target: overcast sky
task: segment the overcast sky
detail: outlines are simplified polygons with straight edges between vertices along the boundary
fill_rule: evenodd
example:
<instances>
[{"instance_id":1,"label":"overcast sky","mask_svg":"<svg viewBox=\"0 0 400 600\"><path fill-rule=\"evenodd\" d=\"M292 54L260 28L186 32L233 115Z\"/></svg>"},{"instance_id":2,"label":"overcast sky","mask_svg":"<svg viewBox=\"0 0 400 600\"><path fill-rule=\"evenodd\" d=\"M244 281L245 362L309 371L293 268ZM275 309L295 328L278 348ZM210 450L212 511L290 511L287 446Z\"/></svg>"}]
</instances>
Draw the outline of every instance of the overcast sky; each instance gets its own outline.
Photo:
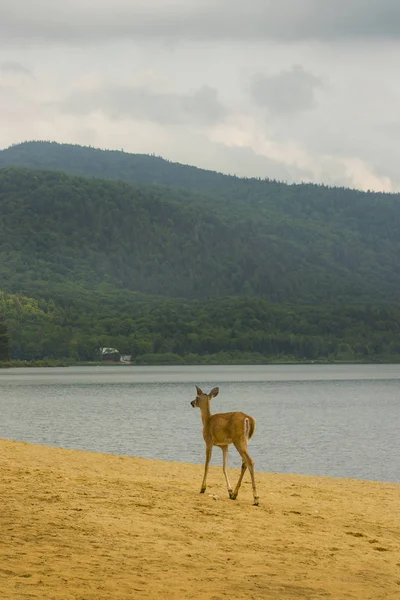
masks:
<instances>
[{"instance_id":1,"label":"overcast sky","mask_svg":"<svg viewBox=\"0 0 400 600\"><path fill-rule=\"evenodd\" d=\"M67 0L0 0L0 149L24 140L42 139L159 155L169 159L238 175L267 177L290 181L313 181L375 190L400 191L400 76L400 0Z\"/></svg>"}]
</instances>

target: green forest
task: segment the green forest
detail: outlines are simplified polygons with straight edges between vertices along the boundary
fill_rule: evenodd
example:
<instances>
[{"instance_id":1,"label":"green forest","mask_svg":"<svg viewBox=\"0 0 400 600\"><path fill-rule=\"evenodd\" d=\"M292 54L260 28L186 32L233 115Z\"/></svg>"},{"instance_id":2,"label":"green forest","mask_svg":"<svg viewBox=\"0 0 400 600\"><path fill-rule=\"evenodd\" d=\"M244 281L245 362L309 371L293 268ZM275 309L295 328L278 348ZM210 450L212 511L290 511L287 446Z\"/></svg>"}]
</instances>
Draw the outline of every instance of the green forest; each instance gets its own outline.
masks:
<instances>
[{"instance_id":1,"label":"green forest","mask_svg":"<svg viewBox=\"0 0 400 600\"><path fill-rule=\"evenodd\" d=\"M11 339L12 357L17 360L66 359L73 361L95 362L100 360L99 348L116 347L122 354L130 354L136 364L259 363L278 361L395 361L400 360L400 308L344 307L313 307L278 305L263 299L235 298L211 299L202 301L150 298L129 292L92 293L82 289L68 290L54 289L50 300L39 300L16 294L0 293L0 311L4 314Z\"/></svg>"},{"instance_id":2,"label":"green forest","mask_svg":"<svg viewBox=\"0 0 400 600\"><path fill-rule=\"evenodd\" d=\"M5 290L29 292L42 282L69 281L92 287L107 282L116 287L149 294L196 299L208 297L245 296L265 297L274 302L315 303L343 302L348 303L398 301L400 289L400 204L397 198L383 196L381 203L364 193L364 205L349 205L341 211L339 206L322 204L309 212L307 219L296 214L300 209L293 208L292 216L269 209L269 197L265 197L263 210L243 202L246 217L233 210L212 210L202 198L187 191L143 186L117 181L82 178L59 172L4 167L0 172L0 276Z\"/></svg>"},{"instance_id":3,"label":"green forest","mask_svg":"<svg viewBox=\"0 0 400 600\"><path fill-rule=\"evenodd\" d=\"M0 348L0 360L35 361L99 362L101 347L110 346L132 356L135 364L200 363L255 363L275 361L397 361L400 356L400 196L306 184L290 185L276 181L238 178L165 161L161 158L44 142L29 142L0 151Z\"/></svg>"}]
</instances>

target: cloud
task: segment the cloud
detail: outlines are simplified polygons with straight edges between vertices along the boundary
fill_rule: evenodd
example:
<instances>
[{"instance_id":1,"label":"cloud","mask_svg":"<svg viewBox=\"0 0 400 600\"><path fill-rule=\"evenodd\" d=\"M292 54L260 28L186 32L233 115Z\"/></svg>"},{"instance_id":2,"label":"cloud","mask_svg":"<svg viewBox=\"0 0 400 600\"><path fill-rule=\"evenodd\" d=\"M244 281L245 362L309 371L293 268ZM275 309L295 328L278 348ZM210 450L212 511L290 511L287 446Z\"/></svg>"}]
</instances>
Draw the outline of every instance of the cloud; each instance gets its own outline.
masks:
<instances>
[{"instance_id":1,"label":"cloud","mask_svg":"<svg viewBox=\"0 0 400 600\"><path fill-rule=\"evenodd\" d=\"M398 171L398 150L400 86L394 58L400 51L399 31L400 23L400 2L365 0L247 0L245 5L237 0L99 0L71 0L66 4L48 0L0 0L0 141L2 146L28 139L49 139L141 153L156 153L167 158L225 172L296 181L311 181L368 188L400 190Z\"/></svg>"},{"instance_id":2,"label":"cloud","mask_svg":"<svg viewBox=\"0 0 400 600\"><path fill-rule=\"evenodd\" d=\"M62 5L51 0L42 0L32 11L32 0L0 0L1 19L0 24L0 39L6 40L25 39L53 42L57 41L86 43L91 42L119 41L123 39L225 40L236 41L275 40L279 41L365 39L400 39L400 3L396 0L283 0L248 0L244 6L242 0L111 0L70 0Z\"/></svg>"},{"instance_id":3,"label":"cloud","mask_svg":"<svg viewBox=\"0 0 400 600\"><path fill-rule=\"evenodd\" d=\"M58 108L64 114L87 115L99 110L112 120L119 120L124 118L145 119L166 125L183 125L193 124L207 126L224 119L228 110L219 102L216 90L208 86L203 86L191 94L165 93L154 91L146 87L121 85L119 86L103 86L92 89L83 89L74 91L66 100L59 103Z\"/></svg>"},{"instance_id":4,"label":"cloud","mask_svg":"<svg viewBox=\"0 0 400 600\"><path fill-rule=\"evenodd\" d=\"M341 154L329 155L321 149L317 152L308 150L300 137L285 141L281 135L275 139L269 136L266 125L260 126L259 120L253 115L244 116L234 113L227 115L225 120L205 128L188 126L173 126L154 120L135 118L128 114L115 119L98 110L67 112L56 111L47 103L42 103L41 97L29 96L11 87L6 94L0 94L0 114L8 116L1 124L3 146L31 139L43 139L69 143L75 143L109 149L123 149L127 152L153 154L159 155L171 160L204 168L240 176L268 178L290 182L311 181L333 185L342 185L364 189L392 191L400 188L397 178L397 157L393 156L392 167L393 178L389 177L390 167L386 164L380 169L370 162L356 155L346 154L346 148L341 148ZM37 82L36 86L40 90L42 83Z\"/></svg>"},{"instance_id":5,"label":"cloud","mask_svg":"<svg viewBox=\"0 0 400 600\"><path fill-rule=\"evenodd\" d=\"M288 70L284 70L277 74L268 76L259 74L254 76L250 89L250 94L254 102L259 106L268 108L271 114L292 114L312 109L316 105L315 94L316 89L322 86L322 80L306 70L301 65L295 65Z\"/></svg>"},{"instance_id":6,"label":"cloud","mask_svg":"<svg viewBox=\"0 0 400 600\"><path fill-rule=\"evenodd\" d=\"M18 63L13 61L4 61L0 63L0 73L25 76L29 77L33 77L32 73L29 69Z\"/></svg>"},{"instance_id":7,"label":"cloud","mask_svg":"<svg viewBox=\"0 0 400 600\"><path fill-rule=\"evenodd\" d=\"M19 63L14 61L2 61L0 64L0 88L3 88L3 94L5 88L15 87L28 85L32 83L34 79L33 73L30 70Z\"/></svg>"}]
</instances>

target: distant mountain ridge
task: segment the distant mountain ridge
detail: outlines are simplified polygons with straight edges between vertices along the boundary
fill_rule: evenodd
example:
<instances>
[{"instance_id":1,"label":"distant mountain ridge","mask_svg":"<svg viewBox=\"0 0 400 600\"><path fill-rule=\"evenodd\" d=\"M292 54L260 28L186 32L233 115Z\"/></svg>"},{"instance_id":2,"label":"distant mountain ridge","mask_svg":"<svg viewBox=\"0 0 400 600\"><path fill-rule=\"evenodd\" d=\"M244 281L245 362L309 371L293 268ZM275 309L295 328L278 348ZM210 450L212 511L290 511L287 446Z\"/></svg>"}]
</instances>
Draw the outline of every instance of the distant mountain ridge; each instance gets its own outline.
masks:
<instances>
[{"instance_id":1,"label":"distant mountain ridge","mask_svg":"<svg viewBox=\"0 0 400 600\"><path fill-rule=\"evenodd\" d=\"M305 187L313 187L326 190L345 190L353 194L368 194L369 192L338 186L333 187L311 183L297 183L289 184L271 179L266 174L265 178L241 177L168 160L160 156L126 152L122 150L111 150L73 144L61 143L53 141L25 141L0 150L0 167L15 166L66 171L77 175L88 176L104 179L115 179L153 185L169 186L214 193L223 190L235 189L239 186L245 189L251 186L258 188L274 185L296 190ZM399 194L377 193L381 196L400 196Z\"/></svg>"},{"instance_id":2,"label":"distant mountain ridge","mask_svg":"<svg viewBox=\"0 0 400 600\"><path fill-rule=\"evenodd\" d=\"M66 171L77 175L97 177L103 179L114 179L154 185L168 185L176 187L193 188L210 187L214 188L218 181L231 176L191 166L169 161L161 157L143 154L133 154L122 151L98 149L92 147L44 141L27 141L10 147L0 151L0 167L15 166ZM207 181L211 178L210 184L204 184L206 173ZM195 179L197 185L192 184Z\"/></svg>"},{"instance_id":3,"label":"distant mountain ridge","mask_svg":"<svg viewBox=\"0 0 400 600\"><path fill-rule=\"evenodd\" d=\"M162 296L197 298L235 295L265 297L276 302L317 303L396 303L400 297L400 195L372 193L307 184L291 185L267 180L243 179L169 162L157 157L47 142L28 142L0 151L0 274L4 288L14 291L29 291L35 280L81 282L95 287L105 281L114 286Z\"/></svg>"},{"instance_id":4,"label":"distant mountain ridge","mask_svg":"<svg viewBox=\"0 0 400 600\"><path fill-rule=\"evenodd\" d=\"M367 192L341 187L330 187L311 183L289 184L269 179L243 178L169 161L157 156L141 154L131 154L123 151L98 149L84 146L45 141L28 141L0 151L0 168L13 166L47 170L56 170L82 176L124 181L147 185L180 188L202 196L201 204L231 216L249 217L249 207L258 213L276 211L281 216L285 216L308 219L314 209L320 213L312 216L323 220L341 217L345 218L363 217L359 209L370 211L377 207L377 202L390 209L397 208L400 198L400 194L390 194L378 192ZM261 214L255 214L256 221Z\"/></svg>"}]
</instances>

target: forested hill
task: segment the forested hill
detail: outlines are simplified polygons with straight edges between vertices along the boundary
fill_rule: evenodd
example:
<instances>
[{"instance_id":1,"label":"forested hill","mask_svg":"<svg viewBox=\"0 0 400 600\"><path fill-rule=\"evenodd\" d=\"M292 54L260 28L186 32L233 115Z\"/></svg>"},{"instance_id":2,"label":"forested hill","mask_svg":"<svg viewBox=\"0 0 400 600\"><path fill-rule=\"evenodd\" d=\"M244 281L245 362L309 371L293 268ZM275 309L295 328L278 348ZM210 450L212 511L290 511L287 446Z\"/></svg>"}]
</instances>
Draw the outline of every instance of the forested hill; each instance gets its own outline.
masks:
<instances>
[{"instance_id":1,"label":"forested hill","mask_svg":"<svg viewBox=\"0 0 400 600\"><path fill-rule=\"evenodd\" d=\"M262 195L250 205L238 198L236 212L219 208L219 197L176 189L78 177L64 173L20 168L2 168L0 172L0 264L1 288L6 291L33 293L44 281L48 290L55 284L81 285L93 290L102 285L165 296L202 299L231 296L260 296L276 302L309 303L381 303L397 302L400 296L400 204L397 197L354 193L353 200L346 201L337 189L329 202L321 202L318 195L310 197L309 202L295 195L290 202L282 195L282 205L293 209L278 210L268 195Z\"/></svg>"},{"instance_id":2,"label":"forested hill","mask_svg":"<svg viewBox=\"0 0 400 600\"><path fill-rule=\"evenodd\" d=\"M79 175L107 179L113 179L138 182L148 184L155 184L213 191L229 177L212 171L208 171L189 166L171 162L159 157L140 154L132 154L119 151L103 150L71 144L61 144L54 142L32 141L15 145L0 151L0 167L13 166L23 166L31 168L59 170Z\"/></svg>"},{"instance_id":3,"label":"forested hill","mask_svg":"<svg viewBox=\"0 0 400 600\"><path fill-rule=\"evenodd\" d=\"M268 180L240 178L167 161L159 157L104 150L53 142L32 141L13 146L0 152L0 167L15 166L56 170L92 178L117 180L160 187L158 191L153 187L152 193L164 200L177 197L181 204L196 203L203 214L207 211L232 224L234 219L239 223L253 221L256 225L262 224L263 234L278 242L278 255L272 252L271 260L277 259L286 271L288 264L285 254L290 254L296 260L293 251L300 252L304 259L311 251L320 256L322 269L336 269L336 265L353 272L362 271L362 275L375 279L375 271L383 269L392 285L399 274L394 255L400 222L400 194L367 193L355 190L311 184L289 184ZM281 238L290 244L292 239L296 247L289 247L281 258ZM372 288L381 280L379 275ZM336 291L340 296L342 286Z\"/></svg>"},{"instance_id":4,"label":"forested hill","mask_svg":"<svg viewBox=\"0 0 400 600\"><path fill-rule=\"evenodd\" d=\"M285 215L297 218L335 221L337 225L350 219L353 226L359 227L361 231L376 222L376 211L380 206L390 210L400 202L400 195L363 192L345 188L334 188L313 184L288 184L267 179L241 178L168 161L160 157L98 149L76 145L41 141L31 141L12 146L0 151L0 167L18 166L38 169L57 170L87 177L118 180L179 188L201 193L205 204L226 214L240 216L248 215L258 219L261 213L268 216L272 209L281 216Z\"/></svg>"}]
</instances>

